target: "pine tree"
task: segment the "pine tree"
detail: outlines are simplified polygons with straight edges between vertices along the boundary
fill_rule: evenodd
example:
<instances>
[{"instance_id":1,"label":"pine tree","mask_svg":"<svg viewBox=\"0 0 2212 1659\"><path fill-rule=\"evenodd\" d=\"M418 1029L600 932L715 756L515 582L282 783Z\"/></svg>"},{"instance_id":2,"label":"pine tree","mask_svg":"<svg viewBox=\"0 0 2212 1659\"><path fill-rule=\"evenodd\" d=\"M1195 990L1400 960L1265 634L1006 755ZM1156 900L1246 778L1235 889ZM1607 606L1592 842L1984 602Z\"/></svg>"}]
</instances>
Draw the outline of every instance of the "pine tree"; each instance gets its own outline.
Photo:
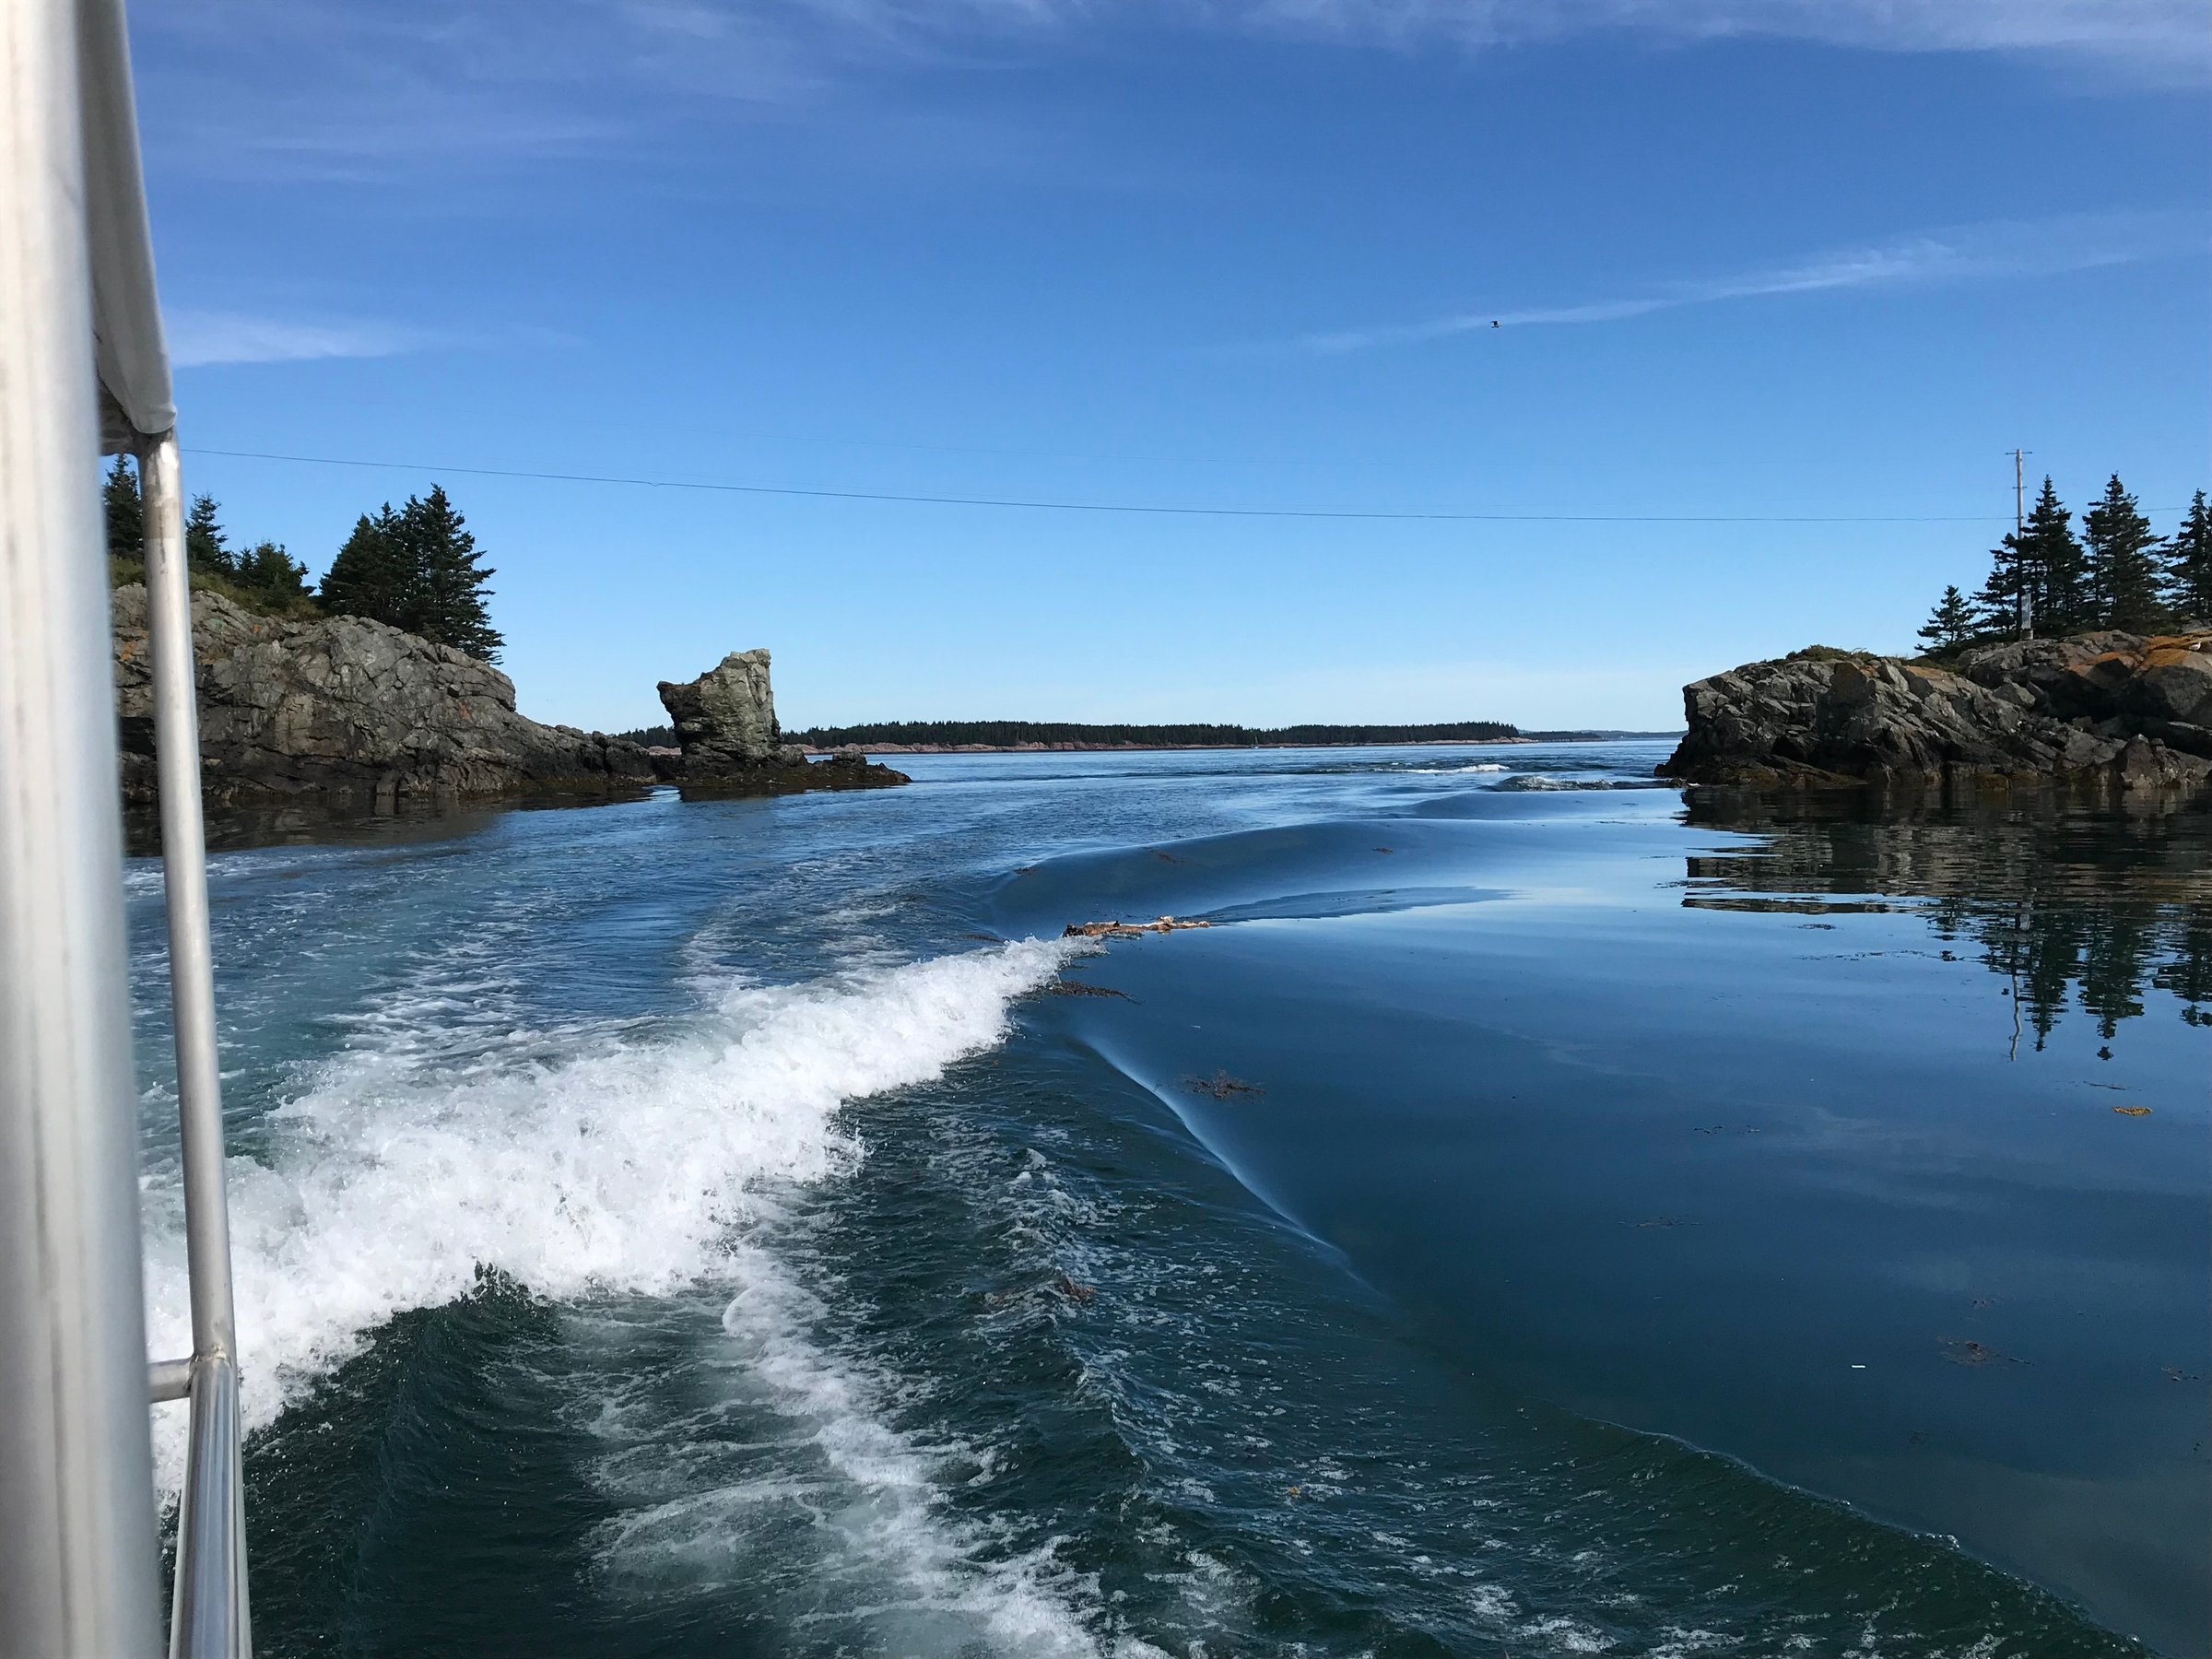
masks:
<instances>
[{"instance_id":1,"label":"pine tree","mask_svg":"<svg viewBox=\"0 0 2212 1659\"><path fill-rule=\"evenodd\" d=\"M235 578L241 585L286 600L306 600L312 597L307 582L307 567L291 559L283 546L265 540L238 555L235 564Z\"/></svg>"},{"instance_id":2,"label":"pine tree","mask_svg":"<svg viewBox=\"0 0 2212 1659\"><path fill-rule=\"evenodd\" d=\"M2116 474L2112 477L2101 500L2083 514L2091 590L2095 597L2099 626L2140 633L2158 631L2170 620L2160 594L2160 564L2151 526Z\"/></svg>"},{"instance_id":3,"label":"pine tree","mask_svg":"<svg viewBox=\"0 0 2212 1659\"><path fill-rule=\"evenodd\" d=\"M121 455L116 457L103 485L103 500L109 556L113 559L143 562L145 557L144 512L138 479Z\"/></svg>"},{"instance_id":4,"label":"pine tree","mask_svg":"<svg viewBox=\"0 0 2212 1659\"><path fill-rule=\"evenodd\" d=\"M2038 573L2038 631L2054 637L2083 631L2099 625L2086 554L2072 527L2072 514L2061 502L2047 475L2025 527L2030 558Z\"/></svg>"},{"instance_id":5,"label":"pine tree","mask_svg":"<svg viewBox=\"0 0 2212 1659\"><path fill-rule=\"evenodd\" d=\"M2201 626L2212 627L2212 509L2208 509L2206 492L2199 489L2179 529L2161 549L2164 578L2163 598L2174 613Z\"/></svg>"},{"instance_id":6,"label":"pine tree","mask_svg":"<svg viewBox=\"0 0 2212 1659\"><path fill-rule=\"evenodd\" d=\"M503 640L489 624L485 584L495 572L479 565L474 537L441 486L434 486L426 499L410 498L401 515L403 533L417 579L414 606L406 627L434 642L451 645L486 661L496 661Z\"/></svg>"},{"instance_id":7,"label":"pine tree","mask_svg":"<svg viewBox=\"0 0 2212 1659\"><path fill-rule=\"evenodd\" d=\"M194 497L185 523L185 542L188 571L229 578L238 574L239 565L228 547L227 536L217 519L218 504L210 496L204 494Z\"/></svg>"},{"instance_id":8,"label":"pine tree","mask_svg":"<svg viewBox=\"0 0 2212 1659\"><path fill-rule=\"evenodd\" d=\"M368 617L494 662L503 641L489 624L484 586L494 571L479 567L473 535L441 488L434 486L427 498L411 497L396 512L387 502L375 516L362 516L323 580L319 597L330 613Z\"/></svg>"},{"instance_id":9,"label":"pine tree","mask_svg":"<svg viewBox=\"0 0 2212 1659\"><path fill-rule=\"evenodd\" d=\"M2030 603L2030 625L2038 635L2057 637L2099 626L2097 607L2090 593L2086 558L2071 526L2072 514L2060 500L2048 476L2019 534L2005 537L1995 554L1992 576L1973 600L1985 632L2009 638L2018 635L2018 604L2024 589Z\"/></svg>"},{"instance_id":10,"label":"pine tree","mask_svg":"<svg viewBox=\"0 0 2212 1659\"><path fill-rule=\"evenodd\" d=\"M387 501L375 516L362 515L323 578L318 595L324 608L334 615L355 615L405 628L415 610L416 579L400 517Z\"/></svg>"},{"instance_id":11,"label":"pine tree","mask_svg":"<svg viewBox=\"0 0 2212 1659\"><path fill-rule=\"evenodd\" d=\"M1991 575L1968 603L1973 631L1981 637L2012 639L2019 636L2023 592L2028 596L2030 626L2041 625L2041 582L2026 549L2025 536L2007 534L1993 552Z\"/></svg>"},{"instance_id":12,"label":"pine tree","mask_svg":"<svg viewBox=\"0 0 2212 1659\"><path fill-rule=\"evenodd\" d=\"M1918 637L1935 653L1953 651L1969 642L1977 631L1974 609L1965 594L1955 585L1949 585L1925 624L1918 631Z\"/></svg>"}]
</instances>

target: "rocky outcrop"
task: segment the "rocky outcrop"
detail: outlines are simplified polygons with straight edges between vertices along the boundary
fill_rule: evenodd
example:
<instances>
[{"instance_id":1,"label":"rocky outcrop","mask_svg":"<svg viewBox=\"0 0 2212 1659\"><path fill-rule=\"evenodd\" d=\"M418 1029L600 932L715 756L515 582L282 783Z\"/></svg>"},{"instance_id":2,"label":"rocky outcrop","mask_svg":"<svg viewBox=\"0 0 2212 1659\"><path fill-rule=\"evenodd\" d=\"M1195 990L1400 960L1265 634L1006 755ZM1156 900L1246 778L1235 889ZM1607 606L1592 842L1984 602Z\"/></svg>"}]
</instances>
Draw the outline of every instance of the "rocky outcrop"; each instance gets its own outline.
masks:
<instances>
[{"instance_id":1,"label":"rocky outcrop","mask_svg":"<svg viewBox=\"0 0 2212 1659\"><path fill-rule=\"evenodd\" d=\"M782 744L772 699L770 653L765 648L730 653L713 669L688 683L660 682L658 694L669 716L688 771L724 772L806 763L804 748Z\"/></svg>"},{"instance_id":2,"label":"rocky outcrop","mask_svg":"<svg viewBox=\"0 0 2212 1659\"><path fill-rule=\"evenodd\" d=\"M1818 648L1724 673L1684 688L1688 733L1659 774L1689 782L1792 786L1863 782L1912 785L2029 780L2142 790L2195 788L2212 775L2212 632L2155 637L2108 632L1984 646L1967 651L1947 665Z\"/></svg>"},{"instance_id":3,"label":"rocky outcrop","mask_svg":"<svg viewBox=\"0 0 2212 1659\"><path fill-rule=\"evenodd\" d=\"M357 797L362 805L386 809L408 798L491 796L537 791L610 793L643 787L654 780L651 759L637 745L570 727L543 725L517 712L512 681L487 663L383 624L351 617L300 620L257 616L214 594L193 596L193 628L200 691L199 722L205 792L212 802L262 802L314 796ZM121 716L124 792L126 802L150 803L157 793L145 588L135 584L115 589L113 602L116 690Z\"/></svg>"},{"instance_id":4,"label":"rocky outcrop","mask_svg":"<svg viewBox=\"0 0 2212 1659\"><path fill-rule=\"evenodd\" d=\"M655 758L662 777L691 790L728 794L779 794L822 788L868 788L910 782L906 774L869 762L858 749L837 751L826 761L810 763L804 747L783 743L774 709L767 649L729 653L716 667L690 682L661 682L658 690L681 749L678 759Z\"/></svg>"}]
</instances>

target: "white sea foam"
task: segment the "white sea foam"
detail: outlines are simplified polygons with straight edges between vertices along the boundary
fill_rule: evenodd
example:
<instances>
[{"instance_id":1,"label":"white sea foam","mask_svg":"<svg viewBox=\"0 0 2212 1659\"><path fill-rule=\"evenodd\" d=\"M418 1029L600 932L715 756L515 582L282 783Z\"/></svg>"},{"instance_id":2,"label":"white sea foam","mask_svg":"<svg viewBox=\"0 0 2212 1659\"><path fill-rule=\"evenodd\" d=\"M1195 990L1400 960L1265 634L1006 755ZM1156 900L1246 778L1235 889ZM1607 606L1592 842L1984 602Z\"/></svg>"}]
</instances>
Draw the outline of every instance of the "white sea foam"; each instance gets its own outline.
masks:
<instances>
[{"instance_id":1,"label":"white sea foam","mask_svg":"<svg viewBox=\"0 0 2212 1659\"><path fill-rule=\"evenodd\" d=\"M1515 1611L1515 1604L1510 1593L1501 1586L1487 1583L1477 1583L1469 1589L1467 1595L1470 1606L1477 1614L1488 1619L1502 1620L1512 1616Z\"/></svg>"},{"instance_id":2,"label":"white sea foam","mask_svg":"<svg viewBox=\"0 0 2212 1659\"><path fill-rule=\"evenodd\" d=\"M264 1426L393 1315L467 1294L481 1266L507 1274L543 1296L664 1292L726 1269L742 1227L773 1206L775 1187L830 1175L856 1152L835 1121L841 1101L928 1080L1004 1038L1012 999L1051 980L1075 947L1035 940L782 988L735 987L679 1031L647 1034L633 1025L514 1033L488 1044L480 1024L447 1050L424 1027L451 987L425 982L362 1021L356 1045L321 1065L305 1092L273 1114L267 1161L233 1159L230 1172L234 1265L247 1427ZM156 1354L183 1353L189 1343L181 1201L172 1175L155 1175L147 1186L148 1320ZM166 1490L181 1474L182 1413L158 1413L157 1465Z\"/></svg>"},{"instance_id":3,"label":"white sea foam","mask_svg":"<svg viewBox=\"0 0 2212 1659\"><path fill-rule=\"evenodd\" d=\"M962 1443L930 1441L893 1426L888 1402L900 1386L862 1361L830 1350L811 1334L826 1311L773 1251L738 1244L730 1264L739 1288L722 1318L745 1393L790 1426L767 1468L700 1488L677 1477L678 1489L654 1501L636 1502L665 1477L666 1458L640 1461L619 1451L635 1437L667 1432L653 1425L606 1418L596 1427L619 1450L605 1472L613 1496L632 1506L602 1532L598 1553L605 1571L652 1594L680 1584L708 1588L737 1576L773 1603L757 1550L786 1557L776 1566L804 1584L792 1616L801 1623L844 1619L865 1622L885 1651L917 1656L993 1653L1052 1659L1165 1659L1147 1642L1090 1628L1103 1619L1095 1582L1061 1565L1052 1546L1004 1550L983 1524L951 1518L941 1509L941 1491L957 1468L987 1479L988 1460ZM804 1566L788 1560L794 1522L815 1554Z\"/></svg>"},{"instance_id":4,"label":"white sea foam","mask_svg":"<svg viewBox=\"0 0 2212 1659\"><path fill-rule=\"evenodd\" d=\"M1547 1642L1553 1652L1573 1654L1600 1653L1608 1651L1614 1644L1613 1641L1590 1625L1563 1616L1553 1616L1528 1622L1520 1627L1519 1634L1524 1641Z\"/></svg>"}]
</instances>

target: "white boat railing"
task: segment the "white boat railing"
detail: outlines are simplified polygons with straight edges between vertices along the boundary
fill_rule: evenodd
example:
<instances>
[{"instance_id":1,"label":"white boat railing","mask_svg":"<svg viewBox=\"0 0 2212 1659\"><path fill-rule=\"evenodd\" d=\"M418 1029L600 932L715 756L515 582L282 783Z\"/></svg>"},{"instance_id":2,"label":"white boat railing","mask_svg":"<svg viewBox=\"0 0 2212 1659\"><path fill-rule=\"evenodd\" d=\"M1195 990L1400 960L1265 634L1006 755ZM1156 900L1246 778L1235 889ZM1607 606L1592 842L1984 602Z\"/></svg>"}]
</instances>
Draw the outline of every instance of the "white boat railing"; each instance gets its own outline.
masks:
<instances>
[{"instance_id":1,"label":"white boat railing","mask_svg":"<svg viewBox=\"0 0 2212 1659\"><path fill-rule=\"evenodd\" d=\"M231 1291L189 593L173 400L156 295L121 0L8 0L0 15L0 1647L23 1655L151 1655L158 1641L158 1545L147 1401L190 1400L170 1645L173 1659L243 1659L250 1653L237 1351ZM146 512L148 615L192 1310L192 1355L147 1365L122 877L122 827L108 571L93 457L127 452L138 457Z\"/></svg>"}]
</instances>

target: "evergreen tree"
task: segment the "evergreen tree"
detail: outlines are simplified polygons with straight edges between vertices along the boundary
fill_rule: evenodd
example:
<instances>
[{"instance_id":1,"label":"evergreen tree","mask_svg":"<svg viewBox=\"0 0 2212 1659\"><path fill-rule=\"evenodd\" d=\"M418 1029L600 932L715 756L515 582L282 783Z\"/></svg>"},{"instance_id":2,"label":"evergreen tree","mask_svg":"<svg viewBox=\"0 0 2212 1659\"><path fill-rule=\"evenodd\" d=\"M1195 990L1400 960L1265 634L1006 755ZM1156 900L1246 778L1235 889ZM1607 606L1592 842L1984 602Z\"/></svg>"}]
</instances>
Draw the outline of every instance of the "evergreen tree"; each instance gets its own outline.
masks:
<instances>
[{"instance_id":1,"label":"evergreen tree","mask_svg":"<svg viewBox=\"0 0 2212 1659\"><path fill-rule=\"evenodd\" d=\"M2011 639L2020 635L2023 592L2028 596L2030 627L2042 624L2040 601L2041 585L2027 554L2024 536L2007 534L1992 553L1992 573L1968 604L1974 630L1979 637Z\"/></svg>"},{"instance_id":2,"label":"evergreen tree","mask_svg":"<svg viewBox=\"0 0 2212 1659\"><path fill-rule=\"evenodd\" d=\"M286 600L305 600L312 597L308 585L306 566L291 559L283 546L265 540L238 555L234 565L235 579L241 585Z\"/></svg>"},{"instance_id":3,"label":"evergreen tree","mask_svg":"<svg viewBox=\"0 0 2212 1659\"><path fill-rule=\"evenodd\" d=\"M415 576L399 516L387 501L374 516L362 514L320 584L319 599L332 615L355 615L405 628L414 609Z\"/></svg>"},{"instance_id":4,"label":"evergreen tree","mask_svg":"<svg viewBox=\"0 0 2212 1659\"><path fill-rule=\"evenodd\" d=\"M2088 547L2088 564L2099 626L2141 633L2157 631L2170 619L2160 595L2160 561L2151 526L2116 474L2111 477L2101 500L2084 513L2084 534Z\"/></svg>"},{"instance_id":5,"label":"evergreen tree","mask_svg":"<svg viewBox=\"0 0 2212 1659\"><path fill-rule=\"evenodd\" d=\"M496 661L503 640L489 624L485 583L495 572L479 565L474 537L441 486L434 486L426 499L410 498L401 515L403 534L416 579L410 618L404 626L431 641L454 646L486 661Z\"/></svg>"},{"instance_id":6,"label":"evergreen tree","mask_svg":"<svg viewBox=\"0 0 2212 1659\"><path fill-rule=\"evenodd\" d=\"M2160 550L2164 572L2163 598L2173 612L2202 626L2212 626L2212 509L2208 509L2206 492L2199 489L2179 529Z\"/></svg>"},{"instance_id":7,"label":"evergreen tree","mask_svg":"<svg viewBox=\"0 0 2212 1659\"><path fill-rule=\"evenodd\" d=\"M396 512L387 502L374 517L363 515L324 576L319 595L325 609L335 614L365 616L494 662L503 641L488 622L485 585L493 571L480 567L473 535L441 488L434 486L427 498L411 497Z\"/></svg>"},{"instance_id":8,"label":"evergreen tree","mask_svg":"<svg viewBox=\"0 0 2212 1659\"><path fill-rule=\"evenodd\" d=\"M2039 584L2037 625L2040 632L2054 637L2086 630L2099 625L2086 555L2072 528L2072 514L2061 502L2047 475L2026 524L2025 538Z\"/></svg>"},{"instance_id":9,"label":"evergreen tree","mask_svg":"<svg viewBox=\"0 0 2212 1659\"><path fill-rule=\"evenodd\" d=\"M1934 652L1948 652L1968 643L1977 632L1975 611L1963 593L1955 585L1949 585L1925 624L1918 631L1918 637Z\"/></svg>"},{"instance_id":10,"label":"evergreen tree","mask_svg":"<svg viewBox=\"0 0 2212 1659\"><path fill-rule=\"evenodd\" d=\"M144 512L138 479L123 456L117 456L103 483L103 500L109 556L113 559L143 562L145 557Z\"/></svg>"},{"instance_id":11,"label":"evergreen tree","mask_svg":"<svg viewBox=\"0 0 2212 1659\"><path fill-rule=\"evenodd\" d=\"M1986 633L2013 638L2018 632L2018 602L2024 589L2030 605L2030 624L2037 634L2053 638L2099 626L2097 609L2089 589L2087 559L2071 526L2072 514L2060 500L2048 476L2019 534L2006 536L1996 552L1991 578L1973 601Z\"/></svg>"},{"instance_id":12,"label":"evergreen tree","mask_svg":"<svg viewBox=\"0 0 2212 1659\"><path fill-rule=\"evenodd\" d=\"M218 504L210 496L204 494L194 497L185 523L185 541L188 570L228 578L239 574L239 565L228 547L227 536L217 519Z\"/></svg>"}]
</instances>

